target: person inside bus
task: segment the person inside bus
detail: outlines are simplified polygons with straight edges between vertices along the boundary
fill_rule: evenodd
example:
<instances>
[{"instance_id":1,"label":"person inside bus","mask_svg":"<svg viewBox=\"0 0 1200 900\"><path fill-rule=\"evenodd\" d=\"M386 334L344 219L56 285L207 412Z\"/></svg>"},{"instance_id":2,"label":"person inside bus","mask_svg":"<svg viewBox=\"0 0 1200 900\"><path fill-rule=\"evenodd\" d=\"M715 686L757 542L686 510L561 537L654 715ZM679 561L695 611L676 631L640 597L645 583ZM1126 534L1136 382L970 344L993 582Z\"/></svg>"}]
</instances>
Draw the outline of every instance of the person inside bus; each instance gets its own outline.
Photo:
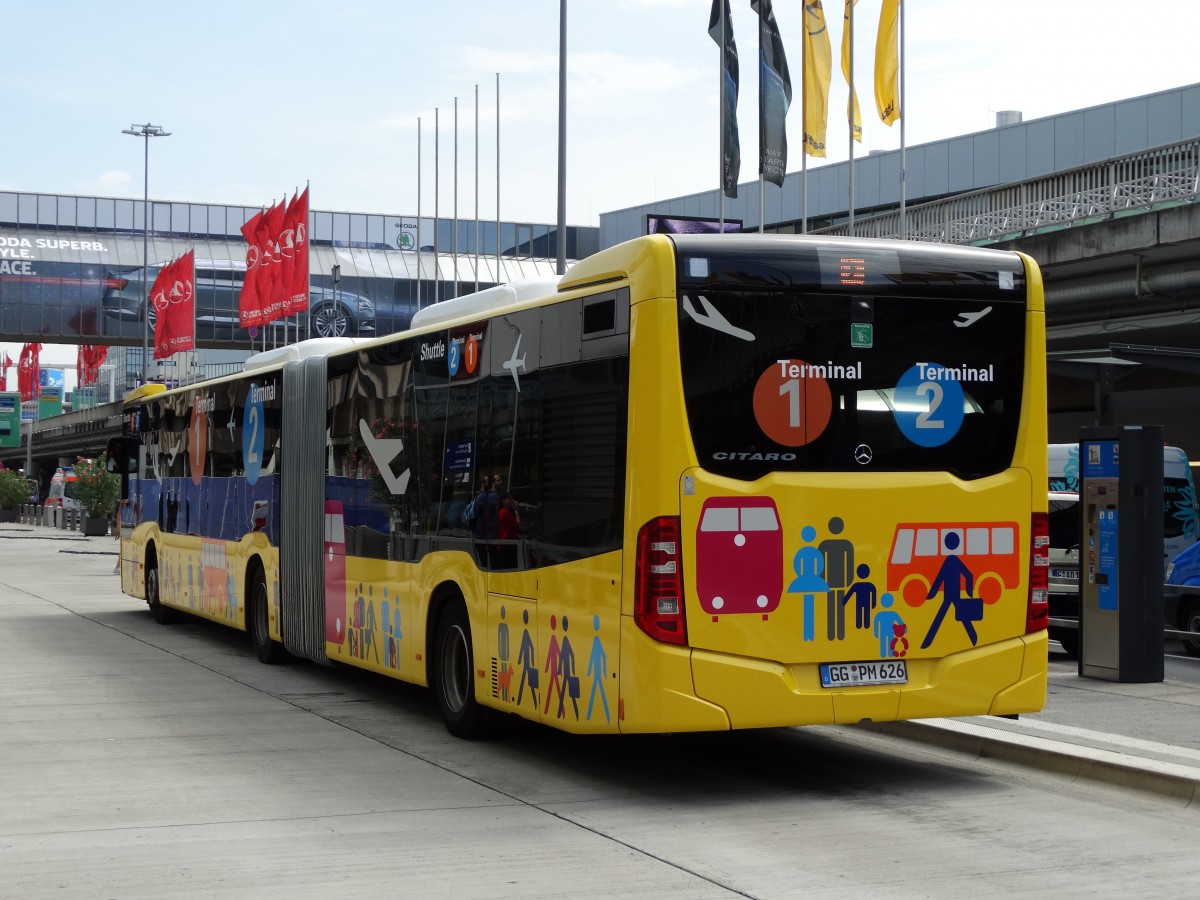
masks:
<instances>
[{"instance_id":1,"label":"person inside bus","mask_svg":"<svg viewBox=\"0 0 1200 900\"><path fill-rule=\"evenodd\" d=\"M475 539L477 557L480 565L486 569L489 565L489 542L496 537L498 529L498 516L499 498L495 491L491 476L485 475L481 479L480 490L473 503L472 531Z\"/></svg>"},{"instance_id":2,"label":"person inside bus","mask_svg":"<svg viewBox=\"0 0 1200 900\"><path fill-rule=\"evenodd\" d=\"M517 546L518 530L520 521L518 505L513 495L509 492L502 501L499 508L498 517L497 540L496 552L497 556L496 564L498 568L516 568L517 562Z\"/></svg>"}]
</instances>

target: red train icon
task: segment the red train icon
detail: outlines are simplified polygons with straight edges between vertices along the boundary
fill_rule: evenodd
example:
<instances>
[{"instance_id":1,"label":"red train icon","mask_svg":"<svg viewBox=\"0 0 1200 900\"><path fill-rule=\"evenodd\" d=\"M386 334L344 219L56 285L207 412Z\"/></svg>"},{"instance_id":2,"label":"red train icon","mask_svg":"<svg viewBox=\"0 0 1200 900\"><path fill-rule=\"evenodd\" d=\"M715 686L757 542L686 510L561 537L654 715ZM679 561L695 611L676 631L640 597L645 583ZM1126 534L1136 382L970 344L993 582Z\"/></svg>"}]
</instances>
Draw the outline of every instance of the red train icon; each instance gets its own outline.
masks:
<instances>
[{"instance_id":1,"label":"red train icon","mask_svg":"<svg viewBox=\"0 0 1200 900\"><path fill-rule=\"evenodd\" d=\"M717 497L705 500L697 530L696 581L701 607L716 620L721 615L758 613L764 618L778 607L783 589L783 534L776 505L771 497Z\"/></svg>"}]
</instances>

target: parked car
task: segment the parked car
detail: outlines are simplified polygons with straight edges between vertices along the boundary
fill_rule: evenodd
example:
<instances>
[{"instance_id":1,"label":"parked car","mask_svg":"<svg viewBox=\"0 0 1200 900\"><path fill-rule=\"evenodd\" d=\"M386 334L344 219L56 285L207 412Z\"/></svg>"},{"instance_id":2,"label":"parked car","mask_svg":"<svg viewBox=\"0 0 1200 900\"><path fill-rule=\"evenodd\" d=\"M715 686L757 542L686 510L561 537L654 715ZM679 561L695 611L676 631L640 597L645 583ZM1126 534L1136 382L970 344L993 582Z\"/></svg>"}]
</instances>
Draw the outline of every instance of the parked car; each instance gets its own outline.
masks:
<instances>
[{"instance_id":1,"label":"parked car","mask_svg":"<svg viewBox=\"0 0 1200 900\"><path fill-rule=\"evenodd\" d=\"M1050 548L1049 559L1049 621L1048 636L1059 643L1069 655L1078 654L1080 637L1079 626L1080 601L1079 561L1081 522L1077 492L1051 491L1048 495Z\"/></svg>"},{"instance_id":2,"label":"parked car","mask_svg":"<svg viewBox=\"0 0 1200 900\"><path fill-rule=\"evenodd\" d=\"M1197 640L1183 640L1184 649L1189 655L1200 657L1200 542L1183 549L1168 565L1164 593L1164 614L1168 628L1197 633Z\"/></svg>"},{"instance_id":3,"label":"parked car","mask_svg":"<svg viewBox=\"0 0 1200 900\"><path fill-rule=\"evenodd\" d=\"M225 260L196 260L195 307L197 338L201 340L244 343L250 339L247 331L239 327L239 299L245 276L245 263ZM375 336L375 306L369 298L350 292L319 286L309 286L311 334L320 337ZM101 304L105 334L138 337L142 336L141 313L147 280L152 284L161 267L151 267L120 273L110 273L106 280ZM151 306L149 326L152 335L156 313ZM307 325L301 317L300 327L302 334ZM280 327L292 327L290 319Z\"/></svg>"}]
</instances>

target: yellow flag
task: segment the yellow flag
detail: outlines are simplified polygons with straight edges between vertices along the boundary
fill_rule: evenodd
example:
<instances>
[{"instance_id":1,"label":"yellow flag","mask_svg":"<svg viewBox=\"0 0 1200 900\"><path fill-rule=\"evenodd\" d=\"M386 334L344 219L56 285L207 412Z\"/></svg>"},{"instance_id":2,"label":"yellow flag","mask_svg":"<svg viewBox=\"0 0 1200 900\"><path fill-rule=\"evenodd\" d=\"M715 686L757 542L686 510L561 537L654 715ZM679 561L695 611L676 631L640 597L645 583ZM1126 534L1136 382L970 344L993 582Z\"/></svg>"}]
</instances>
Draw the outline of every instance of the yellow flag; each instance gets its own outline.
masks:
<instances>
[{"instance_id":1,"label":"yellow flag","mask_svg":"<svg viewBox=\"0 0 1200 900\"><path fill-rule=\"evenodd\" d=\"M853 80L850 61L852 36L851 19L852 2L856 4L857 0L845 0L841 58L841 68L849 88L849 97L847 109L848 120L852 125L854 140L862 142L862 129L860 112Z\"/></svg>"},{"instance_id":2,"label":"yellow flag","mask_svg":"<svg viewBox=\"0 0 1200 900\"><path fill-rule=\"evenodd\" d=\"M804 7L805 14L803 87L804 91L804 152L811 156L826 157L826 134L828 118L828 102L832 65L831 45L821 0L805 0Z\"/></svg>"},{"instance_id":3,"label":"yellow flag","mask_svg":"<svg viewBox=\"0 0 1200 900\"><path fill-rule=\"evenodd\" d=\"M901 0L883 0L881 10L875 53L875 95L878 112L883 123L890 126L901 117L898 89L898 16Z\"/></svg>"}]
</instances>

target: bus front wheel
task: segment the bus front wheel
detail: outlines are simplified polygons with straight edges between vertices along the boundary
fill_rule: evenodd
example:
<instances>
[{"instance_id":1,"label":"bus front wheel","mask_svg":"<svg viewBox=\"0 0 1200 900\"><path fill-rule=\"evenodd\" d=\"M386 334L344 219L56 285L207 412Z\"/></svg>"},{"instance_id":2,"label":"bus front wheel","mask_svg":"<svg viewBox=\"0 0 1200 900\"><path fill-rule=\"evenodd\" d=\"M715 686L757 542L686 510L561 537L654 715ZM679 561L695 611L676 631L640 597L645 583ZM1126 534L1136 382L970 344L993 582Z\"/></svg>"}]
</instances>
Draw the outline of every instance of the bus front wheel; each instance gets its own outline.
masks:
<instances>
[{"instance_id":1,"label":"bus front wheel","mask_svg":"<svg viewBox=\"0 0 1200 900\"><path fill-rule=\"evenodd\" d=\"M472 738L481 736L485 730L485 710L477 702L474 695L473 656L469 620L462 599L454 598L443 610L438 620L435 642L436 652L433 671L433 687L440 712L448 730L457 737Z\"/></svg>"},{"instance_id":2,"label":"bus front wheel","mask_svg":"<svg viewBox=\"0 0 1200 900\"><path fill-rule=\"evenodd\" d=\"M281 661L283 654L283 648L270 638L269 623L269 598L263 569L259 566L254 573L250 592L248 614L251 643L259 661L265 664L271 664Z\"/></svg>"},{"instance_id":3,"label":"bus front wheel","mask_svg":"<svg viewBox=\"0 0 1200 900\"><path fill-rule=\"evenodd\" d=\"M156 558L152 557L146 566L145 583L145 592L146 602L153 617L158 624L169 624L172 620L172 610L161 602L159 577Z\"/></svg>"}]
</instances>

